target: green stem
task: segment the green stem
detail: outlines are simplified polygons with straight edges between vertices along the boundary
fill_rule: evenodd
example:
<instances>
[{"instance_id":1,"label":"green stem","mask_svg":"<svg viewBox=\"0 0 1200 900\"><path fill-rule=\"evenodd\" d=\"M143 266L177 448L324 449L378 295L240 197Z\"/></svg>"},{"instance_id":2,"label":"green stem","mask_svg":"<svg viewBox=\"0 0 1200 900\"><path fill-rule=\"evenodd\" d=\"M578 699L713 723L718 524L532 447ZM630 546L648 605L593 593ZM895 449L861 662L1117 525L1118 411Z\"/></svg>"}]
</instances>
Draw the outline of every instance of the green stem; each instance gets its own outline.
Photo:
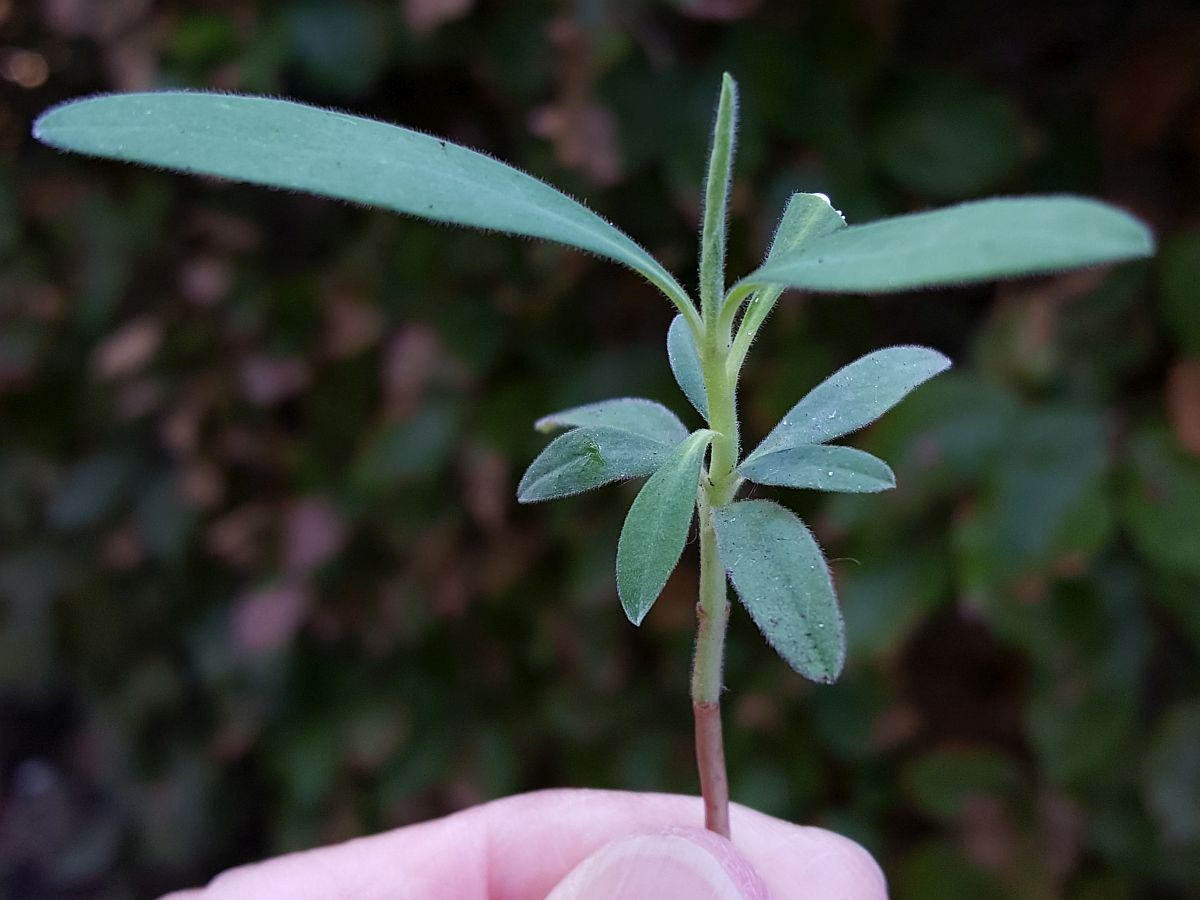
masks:
<instances>
[{"instance_id":1,"label":"green stem","mask_svg":"<svg viewBox=\"0 0 1200 900\"><path fill-rule=\"evenodd\" d=\"M692 695L695 724L696 757L705 809L705 824L707 828L728 838L730 834L728 807L729 793L724 753L720 706L722 688L723 651L729 611L725 572L718 554L710 504L705 496L699 502L701 558L700 591L697 609L698 624L692 682Z\"/></svg>"},{"instance_id":2,"label":"green stem","mask_svg":"<svg viewBox=\"0 0 1200 900\"><path fill-rule=\"evenodd\" d=\"M739 452L739 435L735 397L736 372L732 378L727 370L732 328L722 315L726 242L725 221L730 185L736 123L736 86L728 73L724 76L714 131L706 189L700 261L701 332L694 332L707 395L709 425L716 433L711 445L708 470L698 495L701 570L697 633L692 684L697 760L705 809L706 828L728 837L730 833L728 808L729 799L720 713L724 644L729 613L725 571L719 555L711 511L732 501L738 481L735 471Z\"/></svg>"},{"instance_id":3,"label":"green stem","mask_svg":"<svg viewBox=\"0 0 1200 900\"><path fill-rule=\"evenodd\" d=\"M759 329L766 319L782 292L780 288L773 286L765 286L754 294L747 307L734 338L727 361L727 375L734 383L738 379L748 351Z\"/></svg>"}]
</instances>

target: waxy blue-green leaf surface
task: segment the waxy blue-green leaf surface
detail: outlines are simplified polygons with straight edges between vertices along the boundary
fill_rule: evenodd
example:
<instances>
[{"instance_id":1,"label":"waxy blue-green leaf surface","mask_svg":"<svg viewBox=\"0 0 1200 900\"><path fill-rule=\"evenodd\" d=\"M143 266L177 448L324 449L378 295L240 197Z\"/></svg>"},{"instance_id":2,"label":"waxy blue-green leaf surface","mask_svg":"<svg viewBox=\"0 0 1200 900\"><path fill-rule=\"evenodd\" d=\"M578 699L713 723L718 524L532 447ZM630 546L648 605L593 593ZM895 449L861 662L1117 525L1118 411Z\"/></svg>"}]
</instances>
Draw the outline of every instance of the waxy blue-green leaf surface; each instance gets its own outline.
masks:
<instances>
[{"instance_id":1,"label":"waxy blue-green leaf surface","mask_svg":"<svg viewBox=\"0 0 1200 900\"><path fill-rule=\"evenodd\" d=\"M922 213L899 216L834 231L778 254L739 283L745 285L780 285L812 291L874 293L965 283L1029 274L1043 273L1147 257L1153 253L1155 240L1145 225L1127 213L1099 201L1071 196L993 198Z\"/></svg>"},{"instance_id":2,"label":"waxy blue-green leaf surface","mask_svg":"<svg viewBox=\"0 0 1200 900\"><path fill-rule=\"evenodd\" d=\"M518 484L518 502L528 503L575 495L616 481L650 475L667 457L671 448L659 442L623 429L596 426L576 428L556 438L533 461Z\"/></svg>"},{"instance_id":3,"label":"waxy blue-green leaf surface","mask_svg":"<svg viewBox=\"0 0 1200 900\"><path fill-rule=\"evenodd\" d=\"M869 453L850 447L807 444L757 456L744 462L738 469L740 475L750 481L764 485L814 489L832 492L871 493L895 488L895 475L886 463Z\"/></svg>"},{"instance_id":4,"label":"waxy blue-green leaf surface","mask_svg":"<svg viewBox=\"0 0 1200 900\"><path fill-rule=\"evenodd\" d=\"M667 341L667 350L670 367L677 383L691 404L707 422L708 416L707 396L700 361L692 334L682 315L676 315L669 327Z\"/></svg>"},{"instance_id":5,"label":"waxy blue-green leaf surface","mask_svg":"<svg viewBox=\"0 0 1200 900\"><path fill-rule=\"evenodd\" d=\"M916 387L950 366L950 360L938 352L924 347L902 346L875 351L846 366L817 386L790 410L746 460L753 460L775 451L807 444L823 443L861 429L894 406Z\"/></svg>"},{"instance_id":6,"label":"waxy blue-green leaf surface","mask_svg":"<svg viewBox=\"0 0 1200 900\"><path fill-rule=\"evenodd\" d=\"M666 445L672 448L687 436L688 431L676 415L659 403L641 398L619 398L575 407L546 416L536 422L534 428L545 433L556 429L586 426L602 426L626 430Z\"/></svg>"},{"instance_id":7,"label":"waxy blue-green leaf surface","mask_svg":"<svg viewBox=\"0 0 1200 900\"><path fill-rule=\"evenodd\" d=\"M777 226L767 256L767 261L778 259L803 244L845 228L847 224L841 213L832 206L828 197L824 194L798 192L791 196Z\"/></svg>"},{"instance_id":8,"label":"waxy blue-green leaf surface","mask_svg":"<svg viewBox=\"0 0 1200 900\"><path fill-rule=\"evenodd\" d=\"M732 170L735 147L738 116L738 93L736 83L727 71L723 77L713 129L704 194L704 205L700 241L700 270L699 274L701 307L705 318L716 313L725 285L724 267L727 247L726 232L729 197L732 184Z\"/></svg>"},{"instance_id":9,"label":"waxy blue-green leaf surface","mask_svg":"<svg viewBox=\"0 0 1200 900\"><path fill-rule=\"evenodd\" d=\"M35 123L34 136L51 146L94 156L304 192L376 206L429 219L561 242L618 261L640 273L680 304L687 295L662 265L622 232L584 206L541 181L485 155L423 133L338 112L271 98L209 93L172 91L100 96L68 103L45 112Z\"/></svg>"},{"instance_id":10,"label":"waxy blue-green leaf surface","mask_svg":"<svg viewBox=\"0 0 1200 900\"><path fill-rule=\"evenodd\" d=\"M846 222L840 212L834 209L825 194L795 193L791 197L777 226L766 258L767 262L785 255L806 243L845 228ZM765 284L759 286L752 294L739 330L746 329L751 337L755 334L786 287L786 284Z\"/></svg>"},{"instance_id":11,"label":"waxy blue-green leaf surface","mask_svg":"<svg viewBox=\"0 0 1200 900\"><path fill-rule=\"evenodd\" d=\"M828 566L818 545L804 523L790 511L768 500L739 501L712 511L721 560L743 604L770 644L795 671L811 680L828 683L836 680L842 669L845 655L844 628Z\"/></svg>"},{"instance_id":12,"label":"waxy blue-green leaf surface","mask_svg":"<svg viewBox=\"0 0 1200 900\"><path fill-rule=\"evenodd\" d=\"M623 608L631 622L639 625L659 595L682 553L691 524L705 451L715 435L711 430L698 430L676 447L643 487L629 510L619 538L616 566L617 587Z\"/></svg>"}]
</instances>

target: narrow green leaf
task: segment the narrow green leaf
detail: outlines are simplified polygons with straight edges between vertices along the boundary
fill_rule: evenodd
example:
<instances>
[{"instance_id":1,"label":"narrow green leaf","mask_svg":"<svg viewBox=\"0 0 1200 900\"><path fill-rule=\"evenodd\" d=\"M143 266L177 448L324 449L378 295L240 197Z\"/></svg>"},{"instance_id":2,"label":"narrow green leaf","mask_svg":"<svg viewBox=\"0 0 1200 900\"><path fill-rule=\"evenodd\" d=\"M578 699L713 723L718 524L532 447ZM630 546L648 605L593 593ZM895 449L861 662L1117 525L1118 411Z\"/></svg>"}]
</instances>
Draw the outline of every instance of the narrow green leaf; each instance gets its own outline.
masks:
<instances>
[{"instance_id":1,"label":"narrow green leaf","mask_svg":"<svg viewBox=\"0 0 1200 900\"><path fill-rule=\"evenodd\" d=\"M828 197L824 194L798 192L791 195L777 226L766 259L770 261L777 259L808 242L845 228L847 224L841 213L832 206Z\"/></svg>"},{"instance_id":2,"label":"narrow green leaf","mask_svg":"<svg viewBox=\"0 0 1200 900\"><path fill-rule=\"evenodd\" d=\"M660 288L676 305L689 304L686 293L660 263L629 237L573 199L525 173L482 154L426 134L364 118L272 98L172 91L95 97L64 104L43 114L34 125L34 137L58 149L280 188L292 189L384 208L424 218L550 240L574 246L629 266Z\"/></svg>"},{"instance_id":3,"label":"narrow green leaf","mask_svg":"<svg viewBox=\"0 0 1200 900\"><path fill-rule=\"evenodd\" d=\"M738 112L738 96L736 83L729 73L724 73L713 132L706 183L701 239L700 280L701 307L705 317L715 314L725 290L724 273L726 246L726 222L736 136Z\"/></svg>"},{"instance_id":4,"label":"narrow green leaf","mask_svg":"<svg viewBox=\"0 0 1200 900\"><path fill-rule=\"evenodd\" d=\"M849 447L808 444L768 453L746 461L738 469L740 475L750 481L764 485L814 489L833 492L872 493L895 488L895 475L886 463L871 454Z\"/></svg>"},{"instance_id":5,"label":"narrow green leaf","mask_svg":"<svg viewBox=\"0 0 1200 900\"><path fill-rule=\"evenodd\" d=\"M537 430L543 432L583 426L602 426L626 430L663 444L669 449L687 437L688 431L675 414L659 403L641 398L619 398L571 408L539 419L534 425Z\"/></svg>"},{"instance_id":6,"label":"narrow green leaf","mask_svg":"<svg viewBox=\"0 0 1200 900\"><path fill-rule=\"evenodd\" d=\"M643 487L629 510L619 539L616 564L617 587L623 608L632 623L639 625L659 595L682 553L691 523L704 455L715 433L709 430L698 430L676 447Z\"/></svg>"},{"instance_id":7,"label":"narrow green leaf","mask_svg":"<svg viewBox=\"0 0 1200 900\"><path fill-rule=\"evenodd\" d=\"M747 458L747 462L783 449L825 442L861 429L894 406L916 387L950 366L950 361L938 351L916 346L900 346L875 351L846 366L816 387L789 411L763 441Z\"/></svg>"},{"instance_id":8,"label":"narrow green leaf","mask_svg":"<svg viewBox=\"0 0 1200 900\"><path fill-rule=\"evenodd\" d=\"M768 500L739 501L712 511L720 557L742 602L768 642L795 671L811 680L827 683L836 680L842 670L845 654L845 634L830 572L821 551L805 524L790 511Z\"/></svg>"},{"instance_id":9,"label":"narrow green leaf","mask_svg":"<svg viewBox=\"0 0 1200 900\"><path fill-rule=\"evenodd\" d=\"M846 222L840 211L834 209L825 194L795 193L791 197L777 226L767 256L769 262L808 242L845 228ZM731 323L736 313L736 309L746 298L750 298L744 315L739 325L731 355L734 367L731 371L740 371L741 365L752 341L787 285L774 285L760 285L752 291L736 289L726 296L723 314Z\"/></svg>"},{"instance_id":10,"label":"narrow green leaf","mask_svg":"<svg viewBox=\"0 0 1200 900\"><path fill-rule=\"evenodd\" d=\"M670 448L657 441L622 429L598 426L573 429L553 440L531 464L518 485L518 502L530 503L578 494L617 481L649 475L669 456Z\"/></svg>"},{"instance_id":11,"label":"narrow green leaf","mask_svg":"<svg viewBox=\"0 0 1200 900\"><path fill-rule=\"evenodd\" d=\"M1129 214L1098 201L1070 196L991 198L934 211L895 217L834 231L776 256L738 283L745 286L780 285L813 291L875 293L972 282L1117 262L1151 256L1155 241L1146 226Z\"/></svg>"},{"instance_id":12,"label":"narrow green leaf","mask_svg":"<svg viewBox=\"0 0 1200 900\"><path fill-rule=\"evenodd\" d=\"M708 420L708 410L707 397L700 361L692 334L682 315L676 315L668 329L667 346L668 358L672 372L677 383L687 398L704 419Z\"/></svg>"}]
</instances>

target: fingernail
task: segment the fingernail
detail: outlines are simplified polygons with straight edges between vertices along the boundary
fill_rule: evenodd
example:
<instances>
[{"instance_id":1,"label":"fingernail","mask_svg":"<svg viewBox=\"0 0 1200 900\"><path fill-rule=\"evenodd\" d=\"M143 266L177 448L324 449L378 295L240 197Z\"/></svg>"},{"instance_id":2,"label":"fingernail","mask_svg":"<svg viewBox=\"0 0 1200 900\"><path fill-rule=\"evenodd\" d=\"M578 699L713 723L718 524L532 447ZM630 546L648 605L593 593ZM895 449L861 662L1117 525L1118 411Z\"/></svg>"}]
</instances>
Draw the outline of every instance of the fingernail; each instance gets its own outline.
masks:
<instances>
[{"instance_id":1,"label":"fingernail","mask_svg":"<svg viewBox=\"0 0 1200 900\"><path fill-rule=\"evenodd\" d=\"M762 881L727 841L709 832L689 829L680 829L665 833L629 836L607 845L583 861L549 895L548 900L686 900L767 900L768 894Z\"/></svg>"}]
</instances>

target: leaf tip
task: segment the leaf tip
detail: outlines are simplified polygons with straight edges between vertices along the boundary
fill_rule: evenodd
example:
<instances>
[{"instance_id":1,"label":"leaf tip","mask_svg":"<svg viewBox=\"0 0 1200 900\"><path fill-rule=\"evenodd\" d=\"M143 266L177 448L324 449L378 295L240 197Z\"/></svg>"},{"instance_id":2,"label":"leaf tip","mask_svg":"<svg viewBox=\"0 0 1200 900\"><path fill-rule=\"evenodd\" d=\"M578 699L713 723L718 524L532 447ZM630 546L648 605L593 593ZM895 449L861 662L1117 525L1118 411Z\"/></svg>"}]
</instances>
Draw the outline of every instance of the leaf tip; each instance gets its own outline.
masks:
<instances>
[{"instance_id":1,"label":"leaf tip","mask_svg":"<svg viewBox=\"0 0 1200 900\"><path fill-rule=\"evenodd\" d=\"M1147 258L1156 254L1158 248L1156 237L1149 226L1136 217L1131 216L1137 227L1136 258Z\"/></svg>"},{"instance_id":2,"label":"leaf tip","mask_svg":"<svg viewBox=\"0 0 1200 900\"><path fill-rule=\"evenodd\" d=\"M640 627L649 610L648 608L640 611L631 608L622 601L622 607L629 621L636 627Z\"/></svg>"}]
</instances>

